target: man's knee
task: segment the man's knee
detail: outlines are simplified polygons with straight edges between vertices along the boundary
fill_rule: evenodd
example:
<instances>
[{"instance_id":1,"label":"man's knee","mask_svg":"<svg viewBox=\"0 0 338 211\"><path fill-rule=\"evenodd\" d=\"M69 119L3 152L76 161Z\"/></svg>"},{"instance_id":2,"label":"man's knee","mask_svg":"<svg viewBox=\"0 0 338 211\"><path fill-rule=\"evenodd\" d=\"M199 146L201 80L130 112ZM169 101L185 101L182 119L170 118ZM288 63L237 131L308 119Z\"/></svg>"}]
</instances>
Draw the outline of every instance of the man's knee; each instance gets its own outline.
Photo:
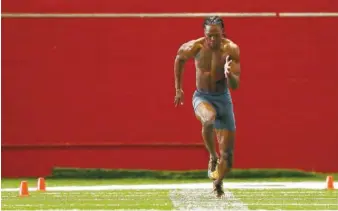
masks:
<instances>
[{"instance_id":1,"label":"man's knee","mask_svg":"<svg viewBox=\"0 0 338 211\"><path fill-rule=\"evenodd\" d=\"M208 104L210 103L202 102L197 107L195 112L203 127L211 127L214 125L216 114L215 110L212 105Z\"/></svg>"},{"instance_id":2,"label":"man's knee","mask_svg":"<svg viewBox=\"0 0 338 211\"><path fill-rule=\"evenodd\" d=\"M207 115L203 118L202 118L201 122L203 127L205 128L209 128L214 126L215 120L215 114L211 113L208 115Z\"/></svg>"},{"instance_id":3,"label":"man's knee","mask_svg":"<svg viewBox=\"0 0 338 211\"><path fill-rule=\"evenodd\" d=\"M227 149L229 150L225 150L220 153L221 155L221 159L223 159L226 163L226 167L229 169L231 169L233 164L233 150L231 149Z\"/></svg>"}]
</instances>

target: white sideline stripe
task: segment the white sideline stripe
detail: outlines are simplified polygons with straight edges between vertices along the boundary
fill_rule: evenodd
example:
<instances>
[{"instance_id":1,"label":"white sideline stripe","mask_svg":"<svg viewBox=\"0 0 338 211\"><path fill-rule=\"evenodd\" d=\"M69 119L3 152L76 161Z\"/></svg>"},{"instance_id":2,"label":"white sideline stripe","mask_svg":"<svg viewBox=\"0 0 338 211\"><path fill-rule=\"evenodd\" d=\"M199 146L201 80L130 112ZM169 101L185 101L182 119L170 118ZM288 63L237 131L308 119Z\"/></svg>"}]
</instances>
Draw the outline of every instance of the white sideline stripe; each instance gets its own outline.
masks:
<instances>
[{"instance_id":1,"label":"white sideline stripe","mask_svg":"<svg viewBox=\"0 0 338 211\"><path fill-rule=\"evenodd\" d=\"M81 209L73 209L69 210L61 209L49 209L45 210L33 210L36 211L107 211L107 208L106 210L94 209L96 210L90 209L91 210ZM164 211L164 210L148 209L138 209L134 210L130 209L114 209L114 211ZM19 209L22 211L34 211L32 210L25 210ZM7 209L0 209L4 211ZM316 211L322 211L320 210L313 210ZM12 209L10 210L12 211ZM206 209L205 211L207 211ZM288 211L290 211L289 209Z\"/></svg>"},{"instance_id":2,"label":"white sideline stripe","mask_svg":"<svg viewBox=\"0 0 338 211\"><path fill-rule=\"evenodd\" d=\"M278 13L272 12L249 13L243 12L228 12L226 13L222 12L217 13L3 13L0 15L4 18L183 18L193 18L197 17L216 16L216 15L224 17L276 17Z\"/></svg>"},{"instance_id":3,"label":"white sideline stripe","mask_svg":"<svg viewBox=\"0 0 338 211\"><path fill-rule=\"evenodd\" d=\"M292 13L282 12L284 13L279 13L279 16L282 17L338 17L338 12L314 12L310 13L312 12L296 13Z\"/></svg>"},{"instance_id":4,"label":"white sideline stripe","mask_svg":"<svg viewBox=\"0 0 338 211\"><path fill-rule=\"evenodd\" d=\"M116 190L164 190L187 189L208 189L212 188L212 183L197 183L195 184L191 183L186 184L154 184L132 185L112 185L90 186L70 186L50 187L46 187L46 191L93 191ZM224 182L224 187L227 189L325 189L326 182ZM19 191L19 188L2 188L0 192L10 192ZM37 190L36 186L35 188L30 187L28 191L35 191ZM334 182L334 186L336 187L338 186L338 182Z\"/></svg>"}]
</instances>

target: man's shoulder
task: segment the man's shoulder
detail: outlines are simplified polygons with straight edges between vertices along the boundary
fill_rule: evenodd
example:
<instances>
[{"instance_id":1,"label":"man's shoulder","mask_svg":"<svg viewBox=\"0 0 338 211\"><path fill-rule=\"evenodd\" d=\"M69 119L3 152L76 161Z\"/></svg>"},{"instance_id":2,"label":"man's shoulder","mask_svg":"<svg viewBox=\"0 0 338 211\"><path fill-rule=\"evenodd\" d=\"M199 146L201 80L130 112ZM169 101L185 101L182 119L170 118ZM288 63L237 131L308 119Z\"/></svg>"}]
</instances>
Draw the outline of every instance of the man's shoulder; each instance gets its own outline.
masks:
<instances>
[{"instance_id":1,"label":"man's shoulder","mask_svg":"<svg viewBox=\"0 0 338 211\"><path fill-rule=\"evenodd\" d=\"M226 49L233 50L238 50L239 48L238 44L237 44L233 41L229 39L225 38L224 37L223 44L224 42L224 46Z\"/></svg>"},{"instance_id":2,"label":"man's shoulder","mask_svg":"<svg viewBox=\"0 0 338 211\"><path fill-rule=\"evenodd\" d=\"M178 52L178 54L182 54L187 55L190 57L196 55L200 49L201 49L202 45L204 39L203 38L199 38L197 39L191 40L182 44L179 49Z\"/></svg>"},{"instance_id":3,"label":"man's shoulder","mask_svg":"<svg viewBox=\"0 0 338 211\"><path fill-rule=\"evenodd\" d=\"M239 46L234 42L228 39L225 39L224 44L225 53L226 51L231 57L231 58L237 61L239 61L239 57L240 53Z\"/></svg>"},{"instance_id":4,"label":"man's shoulder","mask_svg":"<svg viewBox=\"0 0 338 211\"><path fill-rule=\"evenodd\" d=\"M182 48L186 49L190 49L197 48L201 46L204 40L203 36L202 38L201 38L190 40L182 44L181 47Z\"/></svg>"}]
</instances>

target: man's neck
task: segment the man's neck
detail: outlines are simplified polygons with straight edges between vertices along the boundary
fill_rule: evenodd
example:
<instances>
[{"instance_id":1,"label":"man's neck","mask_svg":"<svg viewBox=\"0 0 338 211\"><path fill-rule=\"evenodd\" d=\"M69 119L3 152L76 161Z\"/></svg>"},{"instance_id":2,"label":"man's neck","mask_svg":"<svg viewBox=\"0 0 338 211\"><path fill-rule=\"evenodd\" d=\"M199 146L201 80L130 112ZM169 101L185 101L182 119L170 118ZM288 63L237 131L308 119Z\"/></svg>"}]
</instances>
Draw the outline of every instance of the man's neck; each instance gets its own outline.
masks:
<instances>
[{"instance_id":1,"label":"man's neck","mask_svg":"<svg viewBox=\"0 0 338 211\"><path fill-rule=\"evenodd\" d=\"M205 46L209 49L213 51L217 51L221 49L221 45L215 46L216 47L212 47L206 42L208 41L205 41L205 45L203 46Z\"/></svg>"}]
</instances>

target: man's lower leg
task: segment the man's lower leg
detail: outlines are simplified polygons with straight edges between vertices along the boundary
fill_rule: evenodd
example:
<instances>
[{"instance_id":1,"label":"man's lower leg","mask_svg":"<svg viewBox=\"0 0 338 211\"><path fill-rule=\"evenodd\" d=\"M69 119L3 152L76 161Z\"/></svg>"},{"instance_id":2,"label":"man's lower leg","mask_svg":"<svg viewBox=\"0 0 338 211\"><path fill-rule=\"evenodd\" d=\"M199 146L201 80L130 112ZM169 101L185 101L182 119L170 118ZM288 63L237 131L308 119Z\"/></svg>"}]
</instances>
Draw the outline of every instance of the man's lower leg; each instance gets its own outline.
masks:
<instances>
[{"instance_id":1,"label":"man's lower leg","mask_svg":"<svg viewBox=\"0 0 338 211\"><path fill-rule=\"evenodd\" d=\"M217 178L217 175L212 174L215 172L218 161L218 157L216 151L214 140L214 137L213 124L203 124L202 130L202 134L205 145L210 155L210 157L208 165L208 177L213 180Z\"/></svg>"},{"instance_id":2,"label":"man's lower leg","mask_svg":"<svg viewBox=\"0 0 338 211\"><path fill-rule=\"evenodd\" d=\"M232 153L230 152L221 152L220 160L218 165L217 166L217 170L219 177L218 179L221 180L223 180L226 175L227 174L229 173L232 167Z\"/></svg>"},{"instance_id":3,"label":"man's lower leg","mask_svg":"<svg viewBox=\"0 0 338 211\"><path fill-rule=\"evenodd\" d=\"M217 170L216 170L218 178L214 181L213 186L214 184L214 191L216 192L217 196L217 197L221 197L224 193L223 188L223 180L227 173L229 173L232 167L232 153L230 152L221 152L220 156L220 160L218 165L217 166Z\"/></svg>"},{"instance_id":4,"label":"man's lower leg","mask_svg":"<svg viewBox=\"0 0 338 211\"><path fill-rule=\"evenodd\" d=\"M209 123L207 123L203 125L202 130L202 136L206 147L210 155L210 158L213 159L217 160L218 157L216 151L214 140L214 130L213 132L214 127L213 124Z\"/></svg>"},{"instance_id":5,"label":"man's lower leg","mask_svg":"<svg viewBox=\"0 0 338 211\"><path fill-rule=\"evenodd\" d=\"M222 197L224 194L223 185L223 181L218 179L216 180L214 180L213 185L214 188L213 191L216 192L216 196L218 197Z\"/></svg>"}]
</instances>

